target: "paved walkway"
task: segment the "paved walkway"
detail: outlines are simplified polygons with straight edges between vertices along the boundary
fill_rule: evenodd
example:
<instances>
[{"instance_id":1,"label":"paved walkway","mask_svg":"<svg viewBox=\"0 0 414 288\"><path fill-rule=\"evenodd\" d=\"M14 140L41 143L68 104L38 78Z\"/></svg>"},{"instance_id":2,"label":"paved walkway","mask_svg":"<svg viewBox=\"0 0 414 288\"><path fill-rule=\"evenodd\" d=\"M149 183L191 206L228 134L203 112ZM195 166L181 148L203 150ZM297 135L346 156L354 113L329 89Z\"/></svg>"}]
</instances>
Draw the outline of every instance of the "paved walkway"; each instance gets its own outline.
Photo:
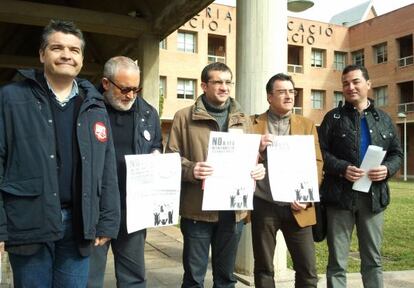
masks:
<instances>
[{"instance_id":1,"label":"paved walkway","mask_svg":"<svg viewBox=\"0 0 414 288\"><path fill-rule=\"evenodd\" d=\"M165 288L180 287L183 270L181 265L182 243L182 236L179 228L172 226L153 229L148 229L147 240L145 251L147 270L148 288ZM385 287L390 288L397 288L414 287L414 270L409 271L389 272L384 272ZM110 288L117 287L115 283L112 257L109 255L107 269L105 277L105 288ZM276 283L278 288L294 287L293 272L289 271L281 280ZM352 273L348 275L348 287L357 288L363 287L359 273ZM212 279L210 268L206 276L205 287L212 287ZM326 287L326 280L323 275L320 275L320 280L317 287ZM238 281L236 288L251 287Z\"/></svg>"}]
</instances>

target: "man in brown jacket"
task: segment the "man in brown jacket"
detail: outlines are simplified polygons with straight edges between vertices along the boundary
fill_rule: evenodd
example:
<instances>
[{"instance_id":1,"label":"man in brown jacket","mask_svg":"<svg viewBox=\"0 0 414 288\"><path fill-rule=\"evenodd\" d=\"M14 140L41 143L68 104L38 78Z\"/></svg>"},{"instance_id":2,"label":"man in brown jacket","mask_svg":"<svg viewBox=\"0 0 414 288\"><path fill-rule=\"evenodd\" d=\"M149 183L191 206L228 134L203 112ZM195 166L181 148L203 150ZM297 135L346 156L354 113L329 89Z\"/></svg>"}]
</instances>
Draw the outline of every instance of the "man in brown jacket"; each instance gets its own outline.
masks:
<instances>
[{"instance_id":1,"label":"man in brown jacket","mask_svg":"<svg viewBox=\"0 0 414 288\"><path fill-rule=\"evenodd\" d=\"M234 84L232 80L232 72L225 64L216 62L208 65L203 70L201 76L201 87L204 92L193 105L177 112L174 118L166 150L168 152L177 152L181 155L182 165L182 180L180 210L181 220L180 227L184 237L183 261L184 273L182 287L203 287L204 279L207 269L210 245L212 249L212 264L214 287L234 287L236 282L233 274L237 249L244 223L243 219L247 216L247 211L202 211L203 190L202 186L203 180L212 174L213 168L206 162L210 130L226 132L230 129L240 129L247 132L250 127L250 120L245 114L241 112L239 104L230 96L230 91ZM265 170L260 163L250 174L254 180L264 179Z\"/></svg>"},{"instance_id":2,"label":"man in brown jacket","mask_svg":"<svg viewBox=\"0 0 414 288\"><path fill-rule=\"evenodd\" d=\"M277 202L273 200L270 189L268 175L262 180L257 182L254 200L254 209L251 216L252 226L252 236L254 256L254 271L255 287L261 287L268 288L275 287L273 260L276 243L276 233L280 229L283 234L293 261L293 266L296 273L295 280L295 287L317 287L317 280L315 250L311 225L316 223L314 206L310 203L300 203L296 201L292 203ZM267 96L269 104L269 110L262 114L253 117L253 132L263 135L260 148L266 169L267 168L266 147L272 143L273 135L313 135L315 140L316 163L318 169L319 183L321 182L322 168L323 164L316 127L312 121L299 115L292 114L296 92L291 76L280 73L270 78L266 86Z\"/></svg>"}]
</instances>

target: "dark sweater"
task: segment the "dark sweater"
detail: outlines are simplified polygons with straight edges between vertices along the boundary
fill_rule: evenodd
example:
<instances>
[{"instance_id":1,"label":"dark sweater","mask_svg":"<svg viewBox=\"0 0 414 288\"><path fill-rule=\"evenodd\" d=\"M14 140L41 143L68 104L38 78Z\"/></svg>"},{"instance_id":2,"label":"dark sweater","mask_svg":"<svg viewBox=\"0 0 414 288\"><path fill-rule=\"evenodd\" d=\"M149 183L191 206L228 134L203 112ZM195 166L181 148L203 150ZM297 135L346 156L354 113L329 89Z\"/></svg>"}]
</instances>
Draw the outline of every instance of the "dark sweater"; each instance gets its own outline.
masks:
<instances>
[{"instance_id":1,"label":"dark sweater","mask_svg":"<svg viewBox=\"0 0 414 288\"><path fill-rule=\"evenodd\" d=\"M74 124L76 119L75 114L76 109L75 106L77 96L68 101L65 106L61 106L54 97L50 101L51 105L50 106L53 114L56 133L56 142L58 170L59 191L60 199L62 207L72 207L72 195L73 167L74 163L73 158L73 150Z\"/></svg>"},{"instance_id":2,"label":"dark sweater","mask_svg":"<svg viewBox=\"0 0 414 288\"><path fill-rule=\"evenodd\" d=\"M118 183L121 199L121 208L122 210L126 209L126 164L124 156L127 155L134 154L134 109L135 105L129 111L120 111L113 109L110 105L106 105L110 119L114 143L116 157L118 178Z\"/></svg>"}]
</instances>

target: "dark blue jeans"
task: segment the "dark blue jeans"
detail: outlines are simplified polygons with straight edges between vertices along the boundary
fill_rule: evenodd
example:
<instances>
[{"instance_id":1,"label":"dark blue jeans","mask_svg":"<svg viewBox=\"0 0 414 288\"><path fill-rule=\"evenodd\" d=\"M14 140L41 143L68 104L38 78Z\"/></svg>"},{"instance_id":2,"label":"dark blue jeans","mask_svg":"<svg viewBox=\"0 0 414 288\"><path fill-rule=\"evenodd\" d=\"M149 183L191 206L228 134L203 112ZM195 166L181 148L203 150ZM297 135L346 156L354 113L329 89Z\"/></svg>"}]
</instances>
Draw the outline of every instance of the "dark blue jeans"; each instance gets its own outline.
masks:
<instances>
[{"instance_id":1,"label":"dark blue jeans","mask_svg":"<svg viewBox=\"0 0 414 288\"><path fill-rule=\"evenodd\" d=\"M72 229L72 216L70 210L62 210L62 219L65 231L63 238L57 241L45 243L37 252L31 255L20 255L9 253L9 257L13 272L14 287L35 288L73 288L77 287L82 288L86 287L89 267L89 257L82 257L79 253L77 245L74 240Z\"/></svg>"},{"instance_id":2,"label":"dark blue jeans","mask_svg":"<svg viewBox=\"0 0 414 288\"><path fill-rule=\"evenodd\" d=\"M208 264L209 252L210 244L212 249L212 264L214 288L229 288L235 287L236 280L233 274L238 245L244 224L242 221L235 223L235 213L232 211L220 211L219 222L207 222L191 220L192 219L181 218L181 230L184 237L183 262L184 272L182 288L197 287L204 287L204 280Z\"/></svg>"}]
</instances>

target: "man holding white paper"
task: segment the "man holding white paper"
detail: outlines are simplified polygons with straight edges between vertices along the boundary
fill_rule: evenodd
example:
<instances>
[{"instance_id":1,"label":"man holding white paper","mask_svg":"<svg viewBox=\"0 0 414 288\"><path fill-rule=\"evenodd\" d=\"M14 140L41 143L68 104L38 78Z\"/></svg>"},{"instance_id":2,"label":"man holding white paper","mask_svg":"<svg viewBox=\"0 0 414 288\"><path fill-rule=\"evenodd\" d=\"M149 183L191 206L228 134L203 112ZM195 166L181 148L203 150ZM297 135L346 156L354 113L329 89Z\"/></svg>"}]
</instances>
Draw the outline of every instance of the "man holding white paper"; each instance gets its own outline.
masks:
<instances>
[{"instance_id":1,"label":"man holding white paper","mask_svg":"<svg viewBox=\"0 0 414 288\"><path fill-rule=\"evenodd\" d=\"M121 210L121 224L117 239L112 240L99 247L94 247L91 257L88 284L88 288L103 287L108 248L112 247L115 265L115 274L117 282L117 287L126 287L145 288L146 284L144 250L146 235L146 228L129 234L126 227L127 211L126 195L127 186L126 182L127 174L125 155L139 154L162 153L162 139L159 118L157 111L139 95L140 90L140 69L136 62L126 56L114 56L105 63L102 81L103 95L110 120L110 124L113 132Z\"/></svg>"},{"instance_id":2,"label":"man holding white paper","mask_svg":"<svg viewBox=\"0 0 414 288\"><path fill-rule=\"evenodd\" d=\"M181 288L194 287L204 287L204 280L208 265L210 245L212 249L212 266L214 287L221 288L235 287L236 280L233 274L238 245L244 224L244 220L247 216L247 210L231 211L227 210L219 211L203 211L202 207L203 197L203 181L212 175L214 168L210 163L206 163L210 131L227 132L231 129L238 129L245 132L249 132L250 123L249 119L241 110L240 106L229 94L234 84L231 70L223 63L215 62L206 66L201 73L201 87L204 93L196 99L193 105L180 110L175 114L167 146L165 152L176 152L180 154L182 167L182 177L180 211L181 220L180 227L184 238L183 259L184 274ZM255 167L249 176L256 180L263 179L265 172L264 166L260 164ZM221 192L218 188L217 194Z\"/></svg>"},{"instance_id":3,"label":"man holding white paper","mask_svg":"<svg viewBox=\"0 0 414 288\"><path fill-rule=\"evenodd\" d=\"M312 226L316 223L315 210L312 203L299 201L283 202L274 200L273 194L282 194L283 185L275 185L278 189L274 191L270 181L276 180L278 175L272 174L270 168L275 163L286 170L286 176L281 177L292 179L297 184L303 175L297 175L287 162L292 159L285 161L270 156L268 146L280 144L284 146L286 142L281 139L277 142L276 136L294 137L288 135L308 135L313 140L308 148L313 150L314 157L308 162L315 167L316 189L321 180L323 163L315 124L309 119L292 113L296 92L292 78L288 75L280 73L270 78L266 86L269 109L263 114L253 116L253 128L254 132L262 135L260 151L263 164L269 169L266 177L257 183L254 200L254 209L251 213L252 227L252 237L254 257L254 274L255 288L268 288L275 287L273 261L276 244L276 234L278 230L282 231L289 251L291 255L295 272L295 287L317 287L318 279L316 269L315 247L313 239ZM304 161L297 161L294 165L306 165ZM296 192L292 189L292 200ZM311 170L309 166L301 168ZM302 190L308 191L308 187Z\"/></svg>"},{"instance_id":4,"label":"man holding white paper","mask_svg":"<svg viewBox=\"0 0 414 288\"><path fill-rule=\"evenodd\" d=\"M373 101L367 97L371 84L366 68L358 65L348 65L342 73L342 81L345 103L343 107L339 106L326 114L319 130L320 143L324 159L324 179L320 190L322 199L327 207L327 240L329 251L329 257L327 269L327 287L346 287L346 276L347 262L353 229L356 225L361 261L361 271L364 287L383 288L383 277L380 251L381 247L384 216L383 212L386 208L390 201L388 179L397 172L401 165L402 153L399 140L391 118L383 111L375 107ZM368 170L359 169L370 144L380 147L386 152L385 157L381 164ZM366 174L372 183L368 193L353 190L353 184L364 176Z\"/></svg>"}]
</instances>

